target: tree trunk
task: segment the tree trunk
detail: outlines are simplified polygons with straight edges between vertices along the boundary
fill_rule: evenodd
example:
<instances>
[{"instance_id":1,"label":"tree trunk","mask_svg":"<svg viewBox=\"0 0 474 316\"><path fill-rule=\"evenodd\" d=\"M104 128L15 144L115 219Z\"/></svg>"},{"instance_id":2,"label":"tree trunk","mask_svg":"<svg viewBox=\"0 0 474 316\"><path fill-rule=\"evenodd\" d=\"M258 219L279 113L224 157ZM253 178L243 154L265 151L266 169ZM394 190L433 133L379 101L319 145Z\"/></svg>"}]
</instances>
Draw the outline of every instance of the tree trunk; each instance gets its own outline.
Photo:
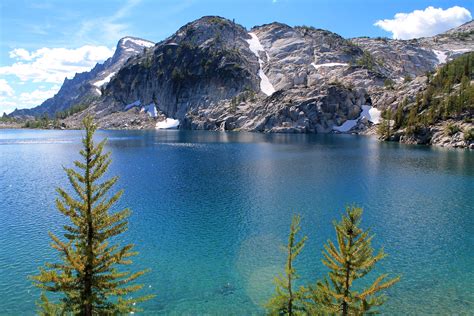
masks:
<instances>
[{"instance_id":1,"label":"tree trunk","mask_svg":"<svg viewBox=\"0 0 474 316\"><path fill-rule=\"evenodd\" d=\"M289 294L288 309L288 315L291 316L293 315L293 302L292 283L292 256L293 240L291 240L289 247L288 266L288 272L289 270L288 277L288 290Z\"/></svg>"},{"instance_id":2,"label":"tree trunk","mask_svg":"<svg viewBox=\"0 0 474 316\"><path fill-rule=\"evenodd\" d=\"M87 131L87 146L86 150L87 154L86 169L86 184L87 202L86 200L87 208L87 233L86 256L86 260L84 280L84 291L83 312L84 316L92 316L93 311L92 292L92 284L93 262L93 237L92 208L92 186L90 178L90 174L91 172L90 167L92 159L91 154L91 136L89 135L89 131Z\"/></svg>"},{"instance_id":3,"label":"tree trunk","mask_svg":"<svg viewBox=\"0 0 474 316\"><path fill-rule=\"evenodd\" d=\"M349 255L349 259L346 263L345 287L344 291L344 295L342 305L342 314L343 316L347 316L348 314L348 310L349 304L348 306L347 300L349 297L349 289L350 285L349 284L350 279L351 263L351 259ZM353 235L349 234L349 243L348 250L349 252L352 245L352 236Z\"/></svg>"}]
</instances>

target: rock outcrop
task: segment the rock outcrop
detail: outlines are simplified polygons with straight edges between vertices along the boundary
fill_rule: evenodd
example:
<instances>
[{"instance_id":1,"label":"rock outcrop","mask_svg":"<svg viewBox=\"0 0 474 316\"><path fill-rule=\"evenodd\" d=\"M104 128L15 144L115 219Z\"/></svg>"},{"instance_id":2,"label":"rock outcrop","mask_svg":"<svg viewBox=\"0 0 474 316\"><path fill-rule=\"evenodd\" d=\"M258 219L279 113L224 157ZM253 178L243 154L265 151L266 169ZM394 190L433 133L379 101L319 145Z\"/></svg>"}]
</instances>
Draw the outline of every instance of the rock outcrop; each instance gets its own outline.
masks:
<instances>
[{"instance_id":1,"label":"rock outcrop","mask_svg":"<svg viewBox=\"0 0 474 316\"><path fill-rule=\"evenodd\" d=\"M143 40L128 38L122 39L115 55L124 56L115 61L116 56L93 69L90 73L78 74L73 80L66 80L59 94L39 107L50 113L66 108L78 100L85 101L89 108L66 119L68 126L74 126L85 113L92 113L105 128L150 128L154 123L167 119L179 120L179 127L185 129L231 130L270 132L323 133L336 131L353 132L370 131L378 121L365 114L372 110L376 117L386 108L396 108L403 98L414 99L417 93L425 88L425 75L455 57L474 48L474 25L472 21L460 27L434 37L410 40L395 40L384 38L360 38L346 39L329 31L308 27L293 27L280 23L270 23L247 30L240 25L221 17L207 16L187 24L170 37L154 45L125 46Z\"/></svg>"}]
</instances>

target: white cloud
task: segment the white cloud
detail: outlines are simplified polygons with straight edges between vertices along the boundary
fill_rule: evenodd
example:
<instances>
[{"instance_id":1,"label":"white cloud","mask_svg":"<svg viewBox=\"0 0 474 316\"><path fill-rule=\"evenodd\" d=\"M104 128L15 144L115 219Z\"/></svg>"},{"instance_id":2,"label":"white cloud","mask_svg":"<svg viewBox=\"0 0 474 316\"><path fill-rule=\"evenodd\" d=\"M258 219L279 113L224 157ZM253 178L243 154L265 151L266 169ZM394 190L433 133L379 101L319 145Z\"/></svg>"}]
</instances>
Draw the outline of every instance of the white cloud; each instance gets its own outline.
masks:
<instances>
[{"instance_id":1,"label":"white cloud","mask_svg":"<svg viewBox=\"0 0 474 316\"><path fill-rule=\"evenodd\" d=\"M39 105L40 104L47 99L48 99L52 97L59 91L60 87L60 86L56 85L47 90L37 89L31 92L25 92L20 94L18 98L18 103L21 107L21 108L25 107L26 108L33 106Z\"/></svg>"},{"instance_id":2,"label":"white cloud","mask_svg":"<svg viewBox=\"0 0 474 316\"><path fill-rule=\"evenodd\" d=\"M5 112L10 113L17 108L30 108L39 105L47 99L52 97L59 91L60 87L59 85L55 85L48 89L37 89L30 92L24 92L17 96L13 94L4 94L0 93L0 115ZM3 87L2 83L5 79L0 79L0 91Z\"/></svg>"},{"instance_id":3,"label":"white cloud","mask_svg":"<svg viewBox=\"0 0 474 316\"><path fill-rule=\"evenodd\" d=\"M9 57L14 59L23 60L28 60L28 61L32 59L32 57L29 52L26 49L20 48L16 49L15 49L9 52Z\"/></svg>"},{"instance_id":4,"label":"white cloud","mask_svg":"<svg viewBox=\"0 0 474 316\"><path fill-rule=\"evenodd\" d=\"M386 31L391 32L394 39L407 39L431 36L438 34L460 25L472 19L471 13L465 8L457 6L454 6L445 10L441 8L435 8L430 6L423 10L415 10L409 13L396 13L393 19L378 20L374 25L379 27Z\"/></svg>"},{"instance_id":5,"label":"white cloud","mask_svg":"<svg viewBox=\"0 0 474 316\"><path fill-rule=\"evenodd\" d=\"M14 95L14 91L13 89L8 83L5 79L0 79L0 96L6 97L10 97Z\"/></svg>"},{"instance_id":6,"label":"white cloud","mask_svg":"<svg viewBox=\"0 0 474 316\"><path fill-rule=\"evenodd\" d=\"M89 71L96 63L101 62L113 55L114 50L104 46L96 46L86 45L76 49L56 48L42 48L31 52L22 48L15 49L10 52L9 56L17 60L16 62L9 66L0 67L0 75L12 75L17 76L20 80L25 81L56 83L62 83L65 77L72 78L75 73Z\"/></svg>"}]
</instances>

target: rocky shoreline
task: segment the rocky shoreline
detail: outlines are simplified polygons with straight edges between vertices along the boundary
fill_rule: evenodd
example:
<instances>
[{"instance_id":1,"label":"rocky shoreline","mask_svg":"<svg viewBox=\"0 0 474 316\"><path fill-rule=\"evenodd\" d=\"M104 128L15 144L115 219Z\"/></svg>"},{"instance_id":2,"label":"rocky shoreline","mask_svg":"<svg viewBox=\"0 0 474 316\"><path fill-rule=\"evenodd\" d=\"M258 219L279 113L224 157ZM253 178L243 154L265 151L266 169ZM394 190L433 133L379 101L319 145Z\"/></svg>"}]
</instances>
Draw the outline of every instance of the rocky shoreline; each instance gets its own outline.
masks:
<instances>
[{"instance_id":1,"label":"rocky shoreline","mask_svg":"<svg viewBox=\"0 0 474 316\"><path fill-rule=\"evenodd\" d=\"M432 37L409 40L361 37L347 39L330 31L304 26L291 26L276 22L253 27L249 30L231 20L216 16L205 16L183 26L175 33L157 44L134 37L125 37L119 41L113 57L93 69L66 80L58 93L36 108L15 111L9 117L41 120L45 117L59 117L58 128L79 128L82 118L90 113L102 129L154 129L159 121L169 121L187 130L240 131L271 133L331 133L335 132L366 134L374 133L383 113L401 110L404 120L385 138L391 141L452 147L472 147L472 141L463 134L472 130L472 110L464 104L463 113L437 115L436 120L407 122L415 107L418 111L415 116L425 116L430 103L422 99L439 70L465 55L471 56L474 45L474 21ZM459 91L460 78L457 78L448 91ZM456 96L448 95L431 95L432 99ZM457 125L447 132L447 124ZM468 117L467 121L458 120L460 116ZM375 114L374 119L367 114L371 111ZM473 77L468 74L462 78Z\"/></svg>"},{"instance_id":2,"label":"rocky shoreline","mask_svg":"<svg viewBox=\"0 0 474 316\"><path fill-rule=\"evenodd\" d=\"M463 129L472 128L472 124L447 121L432 127L427 133L420 135L409 137L404 136L403 133L397 132L394 136L387 140L381 140L377 133L378 126L370 123L364 122L357 128L349 132L342 132L334 131L328 132L334 134L342 134L359 135L371 137L377 137L381 142L385 141L416 145L461 149L467 149L474 150L474 142L466 142L463 138ZM146 115L140 115L136 113L119 112L114 116L109 116L97 122L101 129L108 130L157 130L155 127L158 121ZM52 126L49 128L36 128L46 130L77 130L81 129L81 125L77 123L77 120L63 120L64 125L58 129ZM248 130L245 132L266 133L309 133L298 129L283 130L278 130L264 131ZM10 123L0 122L0 129L24 129L23 125L18 123ZM459 124L461 130L450 136L446 134L446 126L449 124ZM222 130L217 129L212 131L225 131L229 132L229 130ZM235 131L233 132L239 132L245 130Z\"/></svg>"}]
</instances>

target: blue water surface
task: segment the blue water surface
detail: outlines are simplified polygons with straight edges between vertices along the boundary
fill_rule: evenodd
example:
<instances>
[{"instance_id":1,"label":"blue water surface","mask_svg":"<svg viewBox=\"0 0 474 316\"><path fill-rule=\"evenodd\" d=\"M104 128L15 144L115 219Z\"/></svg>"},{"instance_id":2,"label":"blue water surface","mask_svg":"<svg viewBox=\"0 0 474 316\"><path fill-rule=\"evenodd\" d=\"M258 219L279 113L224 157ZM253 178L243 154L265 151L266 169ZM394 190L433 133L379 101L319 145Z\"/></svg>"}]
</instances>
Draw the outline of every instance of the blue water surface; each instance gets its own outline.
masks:
<instances>
[{"instance_id":1,"label":"blue water surface","mask_svg":"<svg viewBox=\"0 0 474 316\"><path fill-rule=\"evenodd\" d=\"M118 206L132 208L129 229L120 242L133 242L140 253L134 260L133 269L151 268L151 272L141 278L144 288L141 294L156 293L156 298L141 305L147 314L180 315L259 315L264 313L263 304L274 292L273 277L283 270L285 256L279 246L285 242L292 214L302 214L302 233L310 238L295 265L302 285L313 282L327 272L321 263L322 244L329 238L334 239L333 220L340 218L345 206L354 203L364 208L363 225L375 232L374 247L383 247L389 256L381 262L367 281L382 272L401 275L401 281L387 292L389 300L381 311L386 314L412 315L429 314L474 314L474 153L466 150L451 150L377 142L375 138L346 135L303 135L228 133L192 131L98 131L97 138L108 137L113 160L108 176L120 175L117 188L125 188L125 193ZM62 166L72 167L72 161L78 159L82 131L0 130L0 298L0 315L34 315L39 292L28 278L46 261L57 262L57 253L49 247L48 230L60 234L66 220L54 207L55 187L70 188Z\"/></svg>"}]
</instances>

